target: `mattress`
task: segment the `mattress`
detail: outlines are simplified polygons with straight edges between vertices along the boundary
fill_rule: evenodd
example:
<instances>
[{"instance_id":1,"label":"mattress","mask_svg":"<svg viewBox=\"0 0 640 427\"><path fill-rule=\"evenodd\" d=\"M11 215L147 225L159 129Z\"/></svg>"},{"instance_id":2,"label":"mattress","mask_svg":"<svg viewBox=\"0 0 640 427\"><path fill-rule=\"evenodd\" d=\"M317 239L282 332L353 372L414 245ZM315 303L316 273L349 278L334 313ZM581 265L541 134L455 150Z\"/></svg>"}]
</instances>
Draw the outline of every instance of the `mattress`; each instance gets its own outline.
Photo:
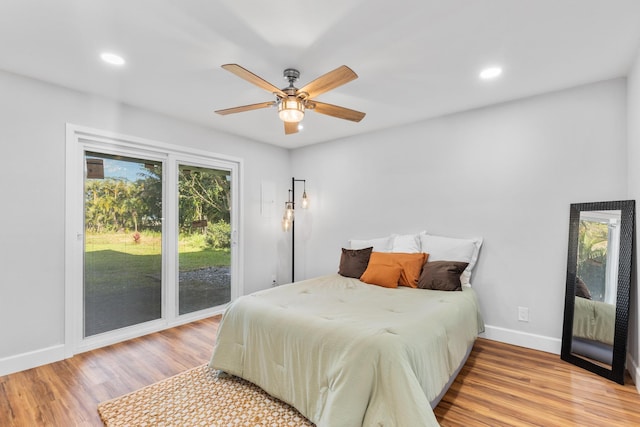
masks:
<instances>
[{"instance_id":1,"label":"mattress","mask_svg":"<svg viewBox=\"0 0 640 427\"><path fill-rule=\"evenodd\" d=\"M615 325L615 305L579 297L575 297L573 328L573 336L587 340L597 341L607 345L613 345Z\"/></svg>"},{"instance_id":2,"label":"mattress","mask_svg":"<svg viewBox=\"0 0 640 427\"><path fill-rule=\"evenodd\" d=\"M262 291L239 298L230 304L222 318L210 367L241 377L259 386L273 396L290 404L318 426L438 426L429 402L439 399L442 391L467 357L469 349L484 327L474 290L466 286L462 291L448 292L401 287L390 289L362 283L358 280L335 275L329 275Z\"/></svg>"}]
</instances>

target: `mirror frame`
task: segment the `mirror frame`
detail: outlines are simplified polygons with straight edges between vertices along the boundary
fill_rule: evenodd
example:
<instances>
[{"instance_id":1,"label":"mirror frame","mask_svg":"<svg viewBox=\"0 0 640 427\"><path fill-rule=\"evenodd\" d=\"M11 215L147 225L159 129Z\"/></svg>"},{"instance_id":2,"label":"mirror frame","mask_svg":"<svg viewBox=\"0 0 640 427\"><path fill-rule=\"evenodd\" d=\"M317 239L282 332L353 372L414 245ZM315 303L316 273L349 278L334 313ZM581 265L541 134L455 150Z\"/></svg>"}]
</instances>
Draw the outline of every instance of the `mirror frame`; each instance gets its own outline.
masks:
<instances>
[{"instance_id":1,"label":"mirror frame","mask_svg":"<svg viewBox=\"0 0 640 427\"><path fill-rule=\"evenodd\" d=\"M621 384L624 384L625 367L627 346L631 276L634 244L635 200L630 200L618 201L571 204L570 215L566 285L565 306L561 353L561 359ZM613 354L611 370L571 352L575 301L577 260L580 213L584 211L600 211L603 210L621 210L619 266L616 303Z\"/></svg>"}]
</instances>

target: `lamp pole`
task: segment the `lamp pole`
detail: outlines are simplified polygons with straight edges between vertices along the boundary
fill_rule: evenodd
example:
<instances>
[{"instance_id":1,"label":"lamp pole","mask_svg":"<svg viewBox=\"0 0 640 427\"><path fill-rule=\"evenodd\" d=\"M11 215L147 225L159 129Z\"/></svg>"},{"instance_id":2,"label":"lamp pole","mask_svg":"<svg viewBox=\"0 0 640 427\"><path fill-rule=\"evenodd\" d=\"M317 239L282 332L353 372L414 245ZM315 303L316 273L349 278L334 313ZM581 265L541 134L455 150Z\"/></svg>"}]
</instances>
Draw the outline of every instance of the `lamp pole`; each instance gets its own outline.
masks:
<instances>
[{"instance_id":1,"label":"lamp pole","mask_svg":"<svg viewBox=\"0 0 640 427\"><path fill-rule=\"evenodd\" d=\"M292 282L295 282L295 216L294 214L291 221L292 237L292 245L291 243L292 250L291 257L292 267L291 265L292 271ZM303 199L306 199L307 198L306 193L306 180L302 179L295 179L295 177L292 177L292 182L291 186L292 192L292 208L295 212L295 182L303 182L305 185L305 190L303 195ZM303 200L303 208L307 207L306 206Z\"/></svg>"},{"instance_id":2,"label":"lamp pole","mask_svg":"<svg viewBox=\"0 0 640 427\"><path fill-rule=\"evenodd\" d=\"M292 264L291 269L292 267L292 283L295 282L295 214L292 220L292 242L291 246L292 246L291 260ZM296 179L292 176L292 200L294 212L295 212L295 185Z\"/></svg>"}]
</instances>

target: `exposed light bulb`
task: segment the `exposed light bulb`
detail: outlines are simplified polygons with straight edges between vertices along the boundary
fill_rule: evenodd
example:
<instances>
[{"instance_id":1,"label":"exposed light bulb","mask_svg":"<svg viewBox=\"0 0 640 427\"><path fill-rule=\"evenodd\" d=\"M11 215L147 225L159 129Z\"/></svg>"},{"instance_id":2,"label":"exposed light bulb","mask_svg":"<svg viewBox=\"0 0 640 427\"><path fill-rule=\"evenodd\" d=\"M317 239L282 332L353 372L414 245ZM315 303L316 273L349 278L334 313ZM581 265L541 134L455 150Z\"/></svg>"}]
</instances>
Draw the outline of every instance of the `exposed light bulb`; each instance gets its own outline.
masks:
<instances>
[{"instance_id":1,"label":"exposed light bulb","mask_svg":"<svg viewBox=\"0 0 640 427\"><path fill-rule=\"evenodd\" d=\"M294 219L294 212L293 203L291 202L286 202L285 205L285 209L284 218L288 220L289 221L293 221Z\"/></svg>"},{"instance_id":2,"label":"exposed light bulb","mask_svg":"<svg viewBox=\"0 0 640 427\"><path fill-rule=\"evenodd\" d=\"M287 231L290 229L291 225L291 221L285 216L284 216L281 223L283 231Z\"/></svg>"},{"instance_id":3,"label":"exposed light bulb","mask_svg":"<svg viewBox=\"0 0 640 427\"><path fill-rule=\"evenodd\" d=\"M301 208L303 209L307 209L309 204L309 200L305 190L302 196L301 204Z\"/></svg>"}]
</instances>

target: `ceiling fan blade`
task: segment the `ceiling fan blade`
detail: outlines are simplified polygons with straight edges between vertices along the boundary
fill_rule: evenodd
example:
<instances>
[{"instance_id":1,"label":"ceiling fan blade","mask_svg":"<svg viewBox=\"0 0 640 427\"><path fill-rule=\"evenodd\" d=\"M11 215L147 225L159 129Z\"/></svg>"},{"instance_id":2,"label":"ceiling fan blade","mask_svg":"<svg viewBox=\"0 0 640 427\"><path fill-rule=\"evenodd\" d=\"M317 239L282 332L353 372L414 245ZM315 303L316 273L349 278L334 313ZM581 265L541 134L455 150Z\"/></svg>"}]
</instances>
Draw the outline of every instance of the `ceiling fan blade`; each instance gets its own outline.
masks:
<instances>
[{"instance_id":1,"label":"ceiling fan blade","mask_svg":"<svg viewBox=\"0 0 640 427\"><path fill-rule=\"evenodd\" d=\"M217 110L214 112L221 115L225 115L258 109L270 107L277 103L273 101L268 102L264 102L260 103L241 106L221 110Z\"/></svg>"},{"instance_id":2,"label":"ceiling fan blade","mask_svg":"<svg viewBox=\"0 0 640 427\"><path fill-rule=\"evenodd\" d=\"M280 89L251 72L237 64L225 64L220 67L226 70L251 83L259 87L272 93L275 93L282 97L288 96Z\"/></svg>"},{"instance_id":3,"label":"ceiling fan blade","mask_svg":"<svg viewBox=\"0 0 640 427\"><path fill-rule=\"evenodd\" d=\"M313 98L321 94L338 87L351 81L358 78L357 74L347 66L343 65L317 78L300 89L299 88L298 93L304 92L308 93L308 98Z\"/></svg>"},{"instance_id":4,"label":"ceiling fan blade","mask_svg":"<svg viewBox=\"0 0 640 427\"><path fill-rule=\"evenodd\" d=\"M297 122L284 122L284 124L285 134L289 135L290 134L296 133L299 131L298 124Z\"/></svg>"},{"instance_id":5,"label":"ceiling fan blade","mask_svg":"<svg viewBox=\"0 0 640 427\"><path fill-rule=\"evenodd\" d=\"M312 101L315 106L312 110L319 113L331 116L338 118L352 121L359 122L365 117L366 113L361 112L343 107L316 101Z\"/></svg>"}]
</instances>

